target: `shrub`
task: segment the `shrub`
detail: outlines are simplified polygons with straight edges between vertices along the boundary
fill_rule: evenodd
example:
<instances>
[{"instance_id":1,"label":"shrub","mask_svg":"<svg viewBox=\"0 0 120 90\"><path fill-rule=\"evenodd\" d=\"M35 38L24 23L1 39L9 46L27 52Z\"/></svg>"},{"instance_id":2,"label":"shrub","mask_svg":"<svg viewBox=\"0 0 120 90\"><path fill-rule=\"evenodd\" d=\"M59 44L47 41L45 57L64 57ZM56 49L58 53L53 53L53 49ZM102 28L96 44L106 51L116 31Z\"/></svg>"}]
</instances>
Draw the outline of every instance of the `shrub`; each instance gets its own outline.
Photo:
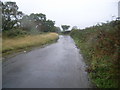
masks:
<instances>
[{"instance_id":1,"label":"shrub","mask_svg":"<svg viewBox=\"0 0 120 90\"><path fill-rule=\"evenodd\" d=\"M29 33L27 33L27 32L21 29L12 29L8 31L3 31L3 37L10 37L11 38L19 36L23 36Z\"/></svg>"},{"instance_id":2,"label":"shrub","mask_svg":"<svg viewBox=\"0 0 120 90\"><path fill-rule=\"evenodd\" d=\"M119 80L120 74L120 69L119 71L120 65L120 21L116 20L111 22L102 24L103 25L98 25L81 30L75 30L71 31L71 35L80 49L83 54L85 61L87 61L87 62L89 66L87 69L92 80L96 85L97 87L102 88L118 88L119 85L117 84L120 84Z\"/></svg>"}]
</instances>

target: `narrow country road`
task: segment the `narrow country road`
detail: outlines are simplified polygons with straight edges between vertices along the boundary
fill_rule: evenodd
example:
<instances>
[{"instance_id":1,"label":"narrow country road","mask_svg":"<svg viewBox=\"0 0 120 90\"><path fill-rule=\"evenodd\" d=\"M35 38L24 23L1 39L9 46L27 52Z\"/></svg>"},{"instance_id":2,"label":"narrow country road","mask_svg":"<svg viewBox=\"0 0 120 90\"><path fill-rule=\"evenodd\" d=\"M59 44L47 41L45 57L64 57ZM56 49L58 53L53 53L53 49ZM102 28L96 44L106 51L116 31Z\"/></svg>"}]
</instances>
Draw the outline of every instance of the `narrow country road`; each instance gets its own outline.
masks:
<instances>
[{"instance_id":1,"label":"narrow country road","mask_svg":"<svg viewBox=\"0 0 120 90\"><path fill-rule=\"evenodd\" d=\"M85 72L85 64L82 57L79 53L79 50L77 49L73 40L70 36L64 36L60 35L59 38L59 40L55 43L50 45L43 48L37 48L29 52L26 52L10 58L6 58L6 62L3 63L3 88L89 88L91 87L90 82L88 79L87 72Z\"/></svg>"}]
</instances>

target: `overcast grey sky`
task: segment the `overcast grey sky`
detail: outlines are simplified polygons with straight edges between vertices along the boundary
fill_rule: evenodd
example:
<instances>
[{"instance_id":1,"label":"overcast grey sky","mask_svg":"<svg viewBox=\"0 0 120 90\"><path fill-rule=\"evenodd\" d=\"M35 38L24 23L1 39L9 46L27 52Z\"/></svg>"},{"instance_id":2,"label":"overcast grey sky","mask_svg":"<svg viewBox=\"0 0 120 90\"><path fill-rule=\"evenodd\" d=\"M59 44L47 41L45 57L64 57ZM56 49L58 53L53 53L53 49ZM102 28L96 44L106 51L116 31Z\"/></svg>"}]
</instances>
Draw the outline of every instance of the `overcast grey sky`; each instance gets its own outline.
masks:
<instances>
[{"instance_id":1,"label":"overcast grey sky","mask_svg":"<svg viewBox=\"0 0 120 90\"><path fill-rule=\"evenodd\" d=\"M15 1L19 7L19 10L26 14L35 13L41 13L46 14L48 20L49 19L54 20L56 22L56 26L61 26L61 24L65 24L73 26L77 26L79 28L83 28L91 26L101 22L111 21L113 16L117 17L118 15L118 1L120 1L120 0L1 0L4 1Z\"/></svg>"}]
</instances>

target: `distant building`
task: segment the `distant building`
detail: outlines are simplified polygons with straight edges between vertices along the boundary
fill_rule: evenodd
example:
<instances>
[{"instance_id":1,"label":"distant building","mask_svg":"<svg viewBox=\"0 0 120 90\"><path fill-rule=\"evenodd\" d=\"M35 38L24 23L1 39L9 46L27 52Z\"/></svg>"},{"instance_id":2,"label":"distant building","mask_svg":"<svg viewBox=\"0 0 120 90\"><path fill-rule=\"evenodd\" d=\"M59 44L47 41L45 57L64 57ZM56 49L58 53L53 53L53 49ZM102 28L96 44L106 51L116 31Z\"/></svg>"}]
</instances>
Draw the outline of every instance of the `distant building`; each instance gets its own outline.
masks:
<instances>
[{"instance_id":1,"label":"distant building","mask_svg":"<svg viewBox=\"0 0 120 90\"><path fill-rule=\"evenodd\" d=\"M118 16L120 19L120 0L118 3Z\"/></svg>"}]
</instances>

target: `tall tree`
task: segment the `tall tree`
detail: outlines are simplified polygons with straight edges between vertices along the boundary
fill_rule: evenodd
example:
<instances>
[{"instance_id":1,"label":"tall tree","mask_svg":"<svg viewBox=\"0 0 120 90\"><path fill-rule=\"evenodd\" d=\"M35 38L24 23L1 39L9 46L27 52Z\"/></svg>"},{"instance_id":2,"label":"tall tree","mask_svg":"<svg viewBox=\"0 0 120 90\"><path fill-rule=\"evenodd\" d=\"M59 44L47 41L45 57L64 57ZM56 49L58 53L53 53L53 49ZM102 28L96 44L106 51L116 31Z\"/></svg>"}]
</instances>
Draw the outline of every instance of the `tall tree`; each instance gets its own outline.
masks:
<instances>
[{"instance_id":1,"label":"tall tree","mask_svg":"<svg viewBox=\"0 0 120 90\"><path fill-rule=\"evenodd\" d=\"M16 3L17 2L7 2L3 3L2 1L2 23L3 21L2 26L3 30L8 30L13 28L16 23L18 26L18 22L19 16L20 18L23 14L23 13L18 11L18 7Z\"/></svg>"},{"instance_id":2,"label":"tall tree","mask_svg":"<svg viewBox=\"0 0 120 90\"><path fill-rule=\"evenodd\" d=\"M62 32L61 31L60 27L56 27L56 32L58 33Z\"/></svg>"},{"instance_id":3,"label":"tall tree","mask_svg":"<svg viewBox=\"0 0 120 90\"><path fill-rule=\"evenodd\" d=\"M46 15L41 13L39 14L35 14L33 13L28 16L23 17L22 19L22 23L25 24L23 23L28 24L26 26L29 26L30 29L34 28L34 30L43 31L46 20ZM24 25L22 25L24 26L26 25ZM27 21L27 22L26 23L26 21Z\"/></svg>"},{"instance_id":4,"label":"tall tree","mask_svg":"<svg viewBox=\"0 0 120 90\"><path fill-rule=\"evenodd\" d=\"M3 2L1 3L2 7L2 26L3 30L9 30L15 27L20 27L27 31L35 31L46 32L50 32L48 31L52 32L56 30L55 25L54 27L55 23L55 22L51 20L46 20L46 15L41 13L33 14L35 13L33 13L29 15L25 15L20 11L18 11L18 5L17 7L16 2L7 2L3 3Z\"/></svg>"},{"instance_id":5,"label":"tall tree","mask_svg":"<svg viewBox=\"0 0 120 90\"><path fill-rule=\"evenodd\" d=\"M45 30L43 31L47 32L51 31L49 32L55 32L55 26L54 28L55 22L51 20L47 20L45 23Z\"/></svg>"},{"instance_id":6,"label":"tall tree","mask_svg":"<svg viewBox=\"0 0 120 90\"><path fill-rule=\"evenodd\" d=\"M21 21L21 26L25 29L32 30L30 29L39 31L44 32L51 32L55 31L55 25L54 27L55 23L55 22L51 20L46 20L46 15L41 13L39 14L35 14L33 13L28 16L24 16Z\"/></svg>"},{"instance_id":7,"label":"tall tree","mask_svg":"<svg viewBox=\"0 0 120 90\"><path fill-rule=\"evenodd\" d=\"M61 26L64 32L65 31L67 30L71 27L69 25L61 25Z\"/></svg>"}]
</instances>

